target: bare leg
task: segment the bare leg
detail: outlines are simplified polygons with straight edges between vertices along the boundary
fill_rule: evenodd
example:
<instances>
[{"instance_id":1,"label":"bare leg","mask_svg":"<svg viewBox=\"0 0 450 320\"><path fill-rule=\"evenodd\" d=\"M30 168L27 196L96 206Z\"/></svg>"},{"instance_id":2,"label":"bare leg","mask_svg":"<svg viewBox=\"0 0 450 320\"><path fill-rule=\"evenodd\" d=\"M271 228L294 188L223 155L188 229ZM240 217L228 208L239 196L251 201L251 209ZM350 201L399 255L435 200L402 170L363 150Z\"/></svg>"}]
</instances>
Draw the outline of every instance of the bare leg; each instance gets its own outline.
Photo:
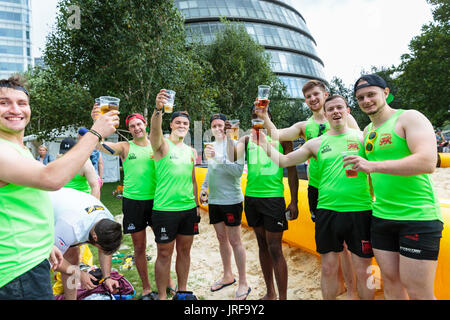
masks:
<instances>
[{"instance_id":1,"label":"bare leg","mask_svg":"<svg viewBox=\"0 0 450 320\"><path fill-rule=\"evenodd\" d=\"M175 240L169 243L157 243L157 258L155 264L155 279L159 297L162 301L167 299L166 288L167 288L170 275L171 260L175 244Z\"/></svg>"},{"instance_id":2,"label":"bare leg","mask_svg":"<svg viewBox=\"0 0 450 320\"><path fill-rule=\"evenodd\" d=\"M261 300L275 300L277 297L274 285L273 276L273 270L272 259L270 255L268 246L266 238L266 232L263 226L259 227L254 227L254 231L256 235L257 240L259 249L259 256L260 264L262 271L267 290L266 295Z\"/></svg>"},{"instance_id":3,"label":"bare leg","mask_svg":"<svg viewBox=\"0 0 450 320\"><path fill-rule=\"evenodd\" d=\"M187 282L189 273L190 263L190 253L194 237L192 236L181 235L177 235L176 240L176 249L177 253L175 269L176 267L178 286L178 290L183 291L187 291Z\"/></svg>"},{"instance_id":4,"label":"bare leg","mask_svg":"<svg viewBox=\"0 0 450 320\"><path fill-rule=\"evenodd\" d=\"M338 272L339 253L335 252L330 252L325 254L321 254L321 287L322 291L323 299L328 300L335 300L337 296L338 292L339 285Z\"/></svg>"},{"instance_id":5,"label":"bare leg","mask_svg":"<svg viewBox=\"0 0 450 320\"><path fill-rule=\"evenodd\" d=\"M151 288L148 276L148 271L146 253L146 230L144 230L130 234L133 242L135 262L138 273L142 283L142 294L143 296L151 292Z\"/></svg>"},{"instance_id":6,"label":"bare leg","mask_svg":"<svg viewBox=\"0 0 450 320\"><path fill-rule=\"evenodd\" d=\"M247 293L249 288L247 281L246 274L246 252L241 240L241 226L237 226L235 227L226 227L230 244L233 249L236 265L238 270L239 278L239 283L238 288L235 295L241 295Z\"/></svg>"},{"instance_id":7,"label":"bare leg","mask_svg":"<svg viewBox=\"0 0 450 320\"><path fill-rule=\"evenodd\" d=\"M377 262L380 268L381 274L383 280L384 296L386 300L404 300L409 298L406 290L400 279L400 265L399 267L400 256L399 252L394 252L376 249L373 249L374 254Z\"/></svg>"},{"instance_id":8,"label":"bare leg","mask_svg":"<svg viewBox=\"0 0 450 320\"><path fill-rule=\"evenodd\" d=\"M434 291L434 285L437 261L427 260L418 260L405 257L400 255L400 275L401 281L406 289L408 294L411 299L416 299L435 300Z\"/></svg>"},{"instance_id":9,"label":"bare leg","mask_svg":"<svg viewBox=\"0 0 450 320\"><path fill-rule=\"evenodd\" d=\"M232 248L230 244L226 227L224 223L220 222L221 223L214 224L214 226L219 243L219 249L222 261L223 267L223 277L217 282L220 283L225 284L233 282L234 276L232 272L231 261ZM217 290L220 286L213 284L211 288L213 290Z\"/></svg>"}]
</instances>

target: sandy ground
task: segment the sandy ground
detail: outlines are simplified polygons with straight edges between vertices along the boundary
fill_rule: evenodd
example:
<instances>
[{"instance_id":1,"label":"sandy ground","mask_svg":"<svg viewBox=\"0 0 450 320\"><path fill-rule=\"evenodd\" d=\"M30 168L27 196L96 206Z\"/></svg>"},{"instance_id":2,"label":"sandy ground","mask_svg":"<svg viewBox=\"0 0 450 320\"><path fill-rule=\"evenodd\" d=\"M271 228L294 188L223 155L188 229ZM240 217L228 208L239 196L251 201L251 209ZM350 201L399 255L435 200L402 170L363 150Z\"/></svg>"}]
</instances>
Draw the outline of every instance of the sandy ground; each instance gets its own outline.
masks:
<instances>
[{"instance_id":1,"label":"sandy ground","mask_svg":"<svg viewBox=\"0 0 450 320\"><path fill-rule=\"evenodd\" d=\"M224 300L233 299L237 288L237 283L216 292L210 292L210 286L222 276L222 265L218 247L218 243L213 226L209 224L208 212L202 212L202 218L199 228L201 233L195 238L191 253L191 266L188 284L188 289L193 291L197 296L207 300ZM288 300L317 300L322 299L320 288L320 261L318 257L312 254L290 246L283 243L283 251L288 267ZM266 291L259 263L257 242L252 229L242 228L242 240L246 250L247 260L247 274L248 282L252 290L247 300L257 300L264 296ZM444 198L450 200L450 168L437 168L432 177L439 198ZM156 257L155 245L151 245L148 252L152 257ZM149 229L148 236L148 244L154 244L153 234ZM382 291L376 293L376 299L383 299ZM233 265L234 275L238 274L233 259ZM174 257L171 271L175 270L174 263ZM345 293L338 298L345 299Z\"/></svg>"}]
</instances>

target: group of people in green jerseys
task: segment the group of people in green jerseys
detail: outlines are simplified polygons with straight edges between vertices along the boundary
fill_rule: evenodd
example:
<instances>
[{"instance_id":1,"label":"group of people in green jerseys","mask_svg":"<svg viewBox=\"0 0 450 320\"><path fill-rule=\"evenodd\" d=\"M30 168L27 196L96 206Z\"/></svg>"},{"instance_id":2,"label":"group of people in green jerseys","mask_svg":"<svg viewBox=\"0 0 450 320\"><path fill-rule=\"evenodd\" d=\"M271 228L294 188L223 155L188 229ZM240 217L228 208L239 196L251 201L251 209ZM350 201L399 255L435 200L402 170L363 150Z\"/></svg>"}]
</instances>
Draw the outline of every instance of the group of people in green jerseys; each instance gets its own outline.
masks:
<instances>
[{"instance_id":1,"label":"group of people in green jerseys","mask_svg":"<svg viewBox=\"0 0 450 320\"><path fill-rule=\"evenodd\" d=\"M361 133L344 97L337 95L330 96L322 82L315 80L308 81L303 88L305 100L313 116L288 128L277 129L272 121L269 107L261 108L255 103L251 110L252 117L264 120L264 130L254 131L234 142L227 133L231 126L223 113L214 114L210 120L211 130L217 141L208 150L208 171L200 193L209 192L210 223L214 225L220 245L224 273L222 278L210 286L213 292L237 282L231 271L231 251L234 255L240 276L234 299L243 300L249 296L251 288L246 278L245 251L240 239L240 223L243 211L256 236L262 273L267 291L262 299L287 299L288 272L281 245L282 234L288 227L288 219L298 218L298 179L296 165L308 161L308 200L312 218L315 223L315 239L322 266L321 288L324 299L335 299L346 287L348 298L374 299L374 287L368 285L371 261L374 256L380 268L386 299L434 299L434 279L443 224L440 208L430 177L436 165L436 142L432 125L422 114L414 110L394 110L385 102L390 93L385 81L376 74L361 76L355 83L354 92L361 110L369 116L371 123ZM170 136L164 137L162 129L163 107L169 97L164 88L157 95L148 135L146 119L139 113L130 113L125 122L133 140L115 143L103 142L122 160L124 172L123 211L123 232L131 234L134 247L135 262L142 284L142 300L166 299L169 292L184 299L196 299L187 286L190 264L190 253L195 235L199 232L200 210L195 169L197 151L184 143L191 121L188 112L178 111L170 114ZM62 157L46 165L35 161L23 142L24 131L30 119L29 93L19 79L0 80L0 252L0 299L52 299L48 273L50 268L57 269L63 257L53 243L52 208L46 191L59 189L72 179L82 167L95 147L119 125L118 111L111 111L101 116L99 106L94 106L91 115L95 123L85 136ZM146 226L153 228L157 250L155 269L156 290L152 290L148 277L146 251L147 243ZM291 202L284 203L283 168L287 168ZM245 162L248 169L245 197L239 185ZM170 277L171 260L175 250L177 285ZM305 138L305 144L294 151L292 141L300 137ZM344 168L350 164L356 173L356 177L347 177ZM353 155L341 156L344 151L354 151Z\"/></svg>"}]
</instances>

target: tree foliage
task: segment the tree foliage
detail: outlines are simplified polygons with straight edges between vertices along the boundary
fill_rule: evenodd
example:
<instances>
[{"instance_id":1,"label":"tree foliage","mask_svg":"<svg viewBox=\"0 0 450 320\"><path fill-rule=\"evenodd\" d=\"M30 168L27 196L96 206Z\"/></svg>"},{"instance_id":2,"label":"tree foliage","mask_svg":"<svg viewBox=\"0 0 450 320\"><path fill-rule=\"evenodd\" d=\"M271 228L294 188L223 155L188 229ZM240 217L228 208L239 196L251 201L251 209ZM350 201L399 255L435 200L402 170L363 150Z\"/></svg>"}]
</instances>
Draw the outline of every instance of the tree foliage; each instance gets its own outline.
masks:
<instances>
[{"instance_id":1,"label":"tree foliage","mask_svg":"<svg viewBox=\"0 0 450 320\"><path fill-rule=\"evenodd\" d=\"M39 139L51 140L58 135L58 130L63 127L68 128L73 125L74 127L85 126L91 123L90 112L92 105L92 98L88 91L77 82L67 82L56 77L51 69L44 69L37 67L25 74L30 91L30 103L32 110L32 114L30 123L26 130L26 134L36 134Z\"/></svg>"},{"instance_id":2,"label":"tree foliage","mask_svg":"<svg viewBox=\"0 0 450 320\"><path fill-rule=\"evenodd\" d=\"M211 44L205 45L198 42L195 46L201 58L213 68L206 81L217 89L218 95L214 98L215 110L225 114L230 118L241 119L241 127L250 128L250 109L257 96L257 86L263 84L271 85L270 107L274 122L279 125L286 125L284 116L289 105L285 86L279 78L271 71L270 58L262 46L255 42L247 33L245 27L241 24L232 23L222 20L224 27L217 32L215 40Z\"/></svg>"},{"instance_id":3,"label":"tree foliage","mask_svg":"<svg viewBox=\"0 0 450 320\"><path fill-rule=\"evenodd\" d=\"M47 37L44 61L57 76L68 82L77 81L90 92L91 96L111 95L121 98L120 110L123 118L127 113L152 111L157 92L162 88L172 89L177 92L175 104L175 108L189 111L194 118L198 117L204 109L210 107L214 91L202 81L209 68L203 68L197 63L193 52L186 50L183 19L171 0L104 0L100 1L90 0L59 0L59 13L54 31ZM74 13L71 6L78 6L80 10L80 28L71 28L68 23ZM124 127L124 120L120 125Z\"/></svg>"},{"instance_id":4,"label":"tree foliage","mask_svg":"<svg viewBox=\"0 0 450 320\"><path fill-rule=\"evenodd\" d=\"M433 13L434 21L422 27L422 33L412 39L409 45L410 53L405 54L401 57L402 61L398 69L400 74L396 80L398 85L399 94L406 108L411 108L419 110L426 115L435 126L440 126L446 121L450 119L449 113L450 107L450 76L449 72L450 68L450 26L449 22L450 10L450 5L448 1L442 0L428 0L429 3L435 6Z\"/></svg>"}]
</instances>

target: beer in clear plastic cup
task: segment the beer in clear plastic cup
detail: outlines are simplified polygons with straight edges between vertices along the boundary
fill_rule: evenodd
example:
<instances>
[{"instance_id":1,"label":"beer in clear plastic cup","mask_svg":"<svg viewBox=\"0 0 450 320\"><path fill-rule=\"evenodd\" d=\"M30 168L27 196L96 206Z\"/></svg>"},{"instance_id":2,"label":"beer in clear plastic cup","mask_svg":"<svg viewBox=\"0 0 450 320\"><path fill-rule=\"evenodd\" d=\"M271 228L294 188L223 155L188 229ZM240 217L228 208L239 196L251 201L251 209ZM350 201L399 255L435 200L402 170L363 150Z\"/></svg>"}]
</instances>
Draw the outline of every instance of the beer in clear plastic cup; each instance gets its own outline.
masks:
<instances>
[{"instance_id":1,"label":"beer in clear plastic cup","mask_svg":"<svg viewBox=\"0 0 450 320\"><path fill-rule=\"evenodd\" d=\"M213 157L209 156L209 152L206 152L207 149L212 149L213 147L213 142L209 141L210 142L204 142L204 152L206 159L210 159Z\"/></svg>"},{"instance_id":2,"label":"beer in clear plastic cup","mask_svg":"<svg viewBox=\"0 0 450 320\"><path fill-rule=\"evenodd\" d=\"M345 172L347 177L350 178L356 177L358 176L358 172L357 171L352 169L353 165L352 164L345 166ZM342 159L343 159L348 156L354 155L358 155L358 151L354 150L350 150L352 151L346 151L341 153Z\"/></svg>"},{"instance_id":3,"label":"beer in clear plastic cup","mask_svg":"<svg viewBox=\"0 0 450 320\"><path fill-rule=\"evenodd\" d=\"M265 108L268 106L269 102L270 86L266 85L259 85L258 88L258 94L257 99L258 103L258 107Z\"/></svg>"},{"instance_id":4,"label":"beer in clear plastic cup","mask_svg":"<svg viewBox=\"0 0 450 320\"><path fill-rule=\"evenodd\" d=\"M164 113L171 113L173 112L173 108L175 96L176 92L172 90L168 90L164 91L169 95L169 97L167 101L164 105L163 107L164 109Z\"/></svg>"},{"instance_id":5,"label":"beer in clear plastic cup","mask_svg":"<svg viewBox=\"0 0 450 320\"><path fill-rule=\"evenodd\" d=\"M238 120L229 120L229 121L231 125L231 133L230 135L232 140L238 140L239 138L239 127L240 121Z\"/></svg>"},{"instance_id":6,"label":"beer in clear plastic cup","mask_svg":"<svg viewBox=\"0 0 450 320\"><path fill-rule=\"evenodd\" d=\"M100 109L101 115L103 115L108 112L112 110L119 110L119 107L120 99L115 97L109 96L102 96L98 99L100 99Z\"/></svg>"}]
</instances>

